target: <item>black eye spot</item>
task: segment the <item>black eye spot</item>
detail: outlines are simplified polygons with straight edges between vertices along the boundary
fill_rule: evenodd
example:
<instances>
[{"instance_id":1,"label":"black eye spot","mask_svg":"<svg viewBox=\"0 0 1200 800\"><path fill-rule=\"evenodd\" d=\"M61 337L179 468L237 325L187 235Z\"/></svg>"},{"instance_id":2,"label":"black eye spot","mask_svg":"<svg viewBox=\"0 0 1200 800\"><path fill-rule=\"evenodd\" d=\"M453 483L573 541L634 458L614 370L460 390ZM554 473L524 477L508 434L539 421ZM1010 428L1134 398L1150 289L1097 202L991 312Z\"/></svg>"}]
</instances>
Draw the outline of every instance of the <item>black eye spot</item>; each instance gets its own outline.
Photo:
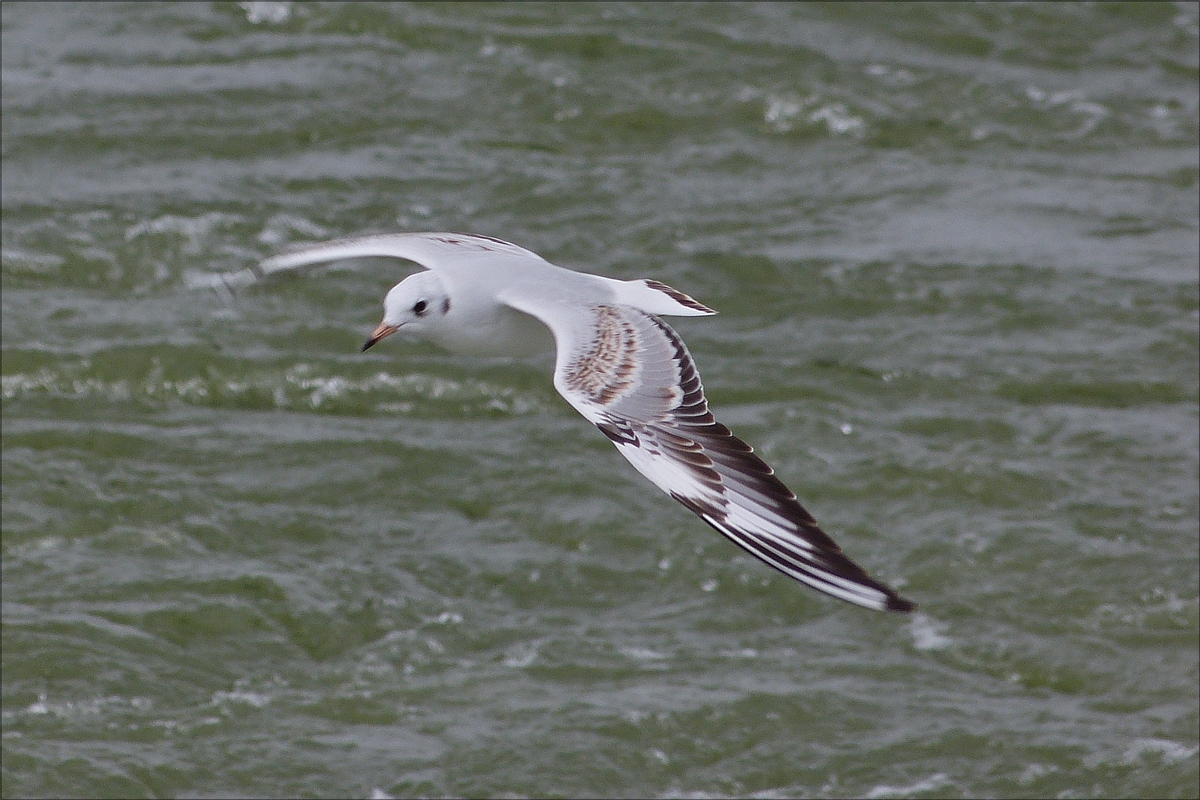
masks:
<instances>
[{"instance_id":1,"label":"black eye spot","mask_svg":"<svg viewBox=\"0 0 1200 800\"><path fill-rule=\"evenodd\" d=\"M427 310L427 302L423 299L417 301L412 308L413 312L419 316L421 316L425 314Z\"/></svg>"}]
</instances>

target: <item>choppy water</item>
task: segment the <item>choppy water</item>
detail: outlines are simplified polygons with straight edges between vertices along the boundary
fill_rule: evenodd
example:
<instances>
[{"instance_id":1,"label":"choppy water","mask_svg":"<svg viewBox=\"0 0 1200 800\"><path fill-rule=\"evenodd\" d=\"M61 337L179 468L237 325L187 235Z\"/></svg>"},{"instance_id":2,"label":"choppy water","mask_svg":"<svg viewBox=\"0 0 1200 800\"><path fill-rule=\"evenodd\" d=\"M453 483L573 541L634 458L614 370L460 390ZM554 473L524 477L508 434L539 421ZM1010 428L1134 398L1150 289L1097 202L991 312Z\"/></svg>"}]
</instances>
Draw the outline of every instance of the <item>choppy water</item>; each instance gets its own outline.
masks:
<instances>
[{"instance_id":1,"label":"choppy water","mask_svg":"<svg viewBox=\"0 0 1200 800\"><path fill-rule=\"evenodd\" d=\"M1188 797L1200 794L1198 307L1200 140L1196 4L691 5L3 4L3 795L8 796L181 796ZM381 262L245 292L233 307L184 289L185 271L238 269L291 243L372 230L464 230L505 237L569 268L664 281L723 311L716 319L680 321L719 417L757 447L854 558L922 605L913 618L873 614L809 592L747 557L647 483L552 390L549 361L470 361L399 343L357 352L401 266Z\"/></svg>"}]
</instances>

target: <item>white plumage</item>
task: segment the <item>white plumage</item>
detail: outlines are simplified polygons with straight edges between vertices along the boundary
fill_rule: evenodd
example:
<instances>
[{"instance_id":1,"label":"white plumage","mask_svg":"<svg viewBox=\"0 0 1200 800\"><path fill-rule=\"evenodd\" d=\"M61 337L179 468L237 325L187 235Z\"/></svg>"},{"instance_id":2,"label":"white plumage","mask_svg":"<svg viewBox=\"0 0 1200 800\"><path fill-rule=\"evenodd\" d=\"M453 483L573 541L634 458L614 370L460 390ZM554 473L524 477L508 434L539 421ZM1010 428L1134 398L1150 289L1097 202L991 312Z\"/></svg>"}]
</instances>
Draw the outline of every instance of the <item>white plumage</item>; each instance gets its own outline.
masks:
<instances>
[{"instance_id":1,"label":"white plumage","mask_svg":"<svg viewBox=\"0 0 1200 800\"><path fill-rule=\"evenodd\" d=\"M556 267L531 251L491 237L450 233L413 233L343 239L276 256L239 273L193 278L191 283L229 290L282 272L333 261L380 256L407 259L428 269L397 284L386 296L384 318L363 349L398 331L429 339L455 352L522 354L549 347L548 328L556 348L555 388L576 410L597 426L639 472L736 544L783 573L818 590L863 607L906 612L916 607L847 558L767 465L710 413L693 359L677 333L659 318L663 315L695 316L716 313L683 293L653 280L621 281Z\"/></svg>"}]
</instances>

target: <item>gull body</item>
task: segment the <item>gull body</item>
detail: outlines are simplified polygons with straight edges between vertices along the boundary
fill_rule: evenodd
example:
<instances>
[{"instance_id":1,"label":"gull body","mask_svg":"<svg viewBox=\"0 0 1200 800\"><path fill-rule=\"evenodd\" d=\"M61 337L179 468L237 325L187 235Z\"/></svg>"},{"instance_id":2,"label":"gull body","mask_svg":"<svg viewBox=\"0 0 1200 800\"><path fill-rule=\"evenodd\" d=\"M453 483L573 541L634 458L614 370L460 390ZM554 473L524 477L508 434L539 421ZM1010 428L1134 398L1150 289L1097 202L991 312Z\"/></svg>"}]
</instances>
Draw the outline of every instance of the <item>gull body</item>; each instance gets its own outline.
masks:
<instances>
[{"instance_id":1,"label":"gull body","mask_svg":"<svg viewBox=\"0 0 1200 800\"><path fill-rule=\"evenodd\" d=\"M330 262L369 257L403 258L427 268L394 285L384 298L384 317L364 344L364 351L393 334L429 340L455 353L522 355L555 348L554 386L583 417L594 424L641 474L740 547L781 572L824 593L867 608L904 612L916 607L849 559L749 445L736 437L710 413L697 370L685 344L661 316L704 316L716 312L685 294L655 280L621 281L557 267L533 252L493 237L453 233L412 233L342 239L275 256L248 270L192 282L228 290L285 272Z\"/></svg>"},{"instance_id":2,"label":"gull body","mask_svg":"<svg viewBox=\"0 0 1200 800\"><path fill-rule=\"evenodd\" d=\"M385 297L383 319L363 350L395 332L401 336L428 340L454 353L490 356L526 356L553 350L554 342L548 328L533 317L492 300L489 295L456 291L460 284L451 277L427 271L414 274L392 288Z\"/></svg>"}]
</instances>

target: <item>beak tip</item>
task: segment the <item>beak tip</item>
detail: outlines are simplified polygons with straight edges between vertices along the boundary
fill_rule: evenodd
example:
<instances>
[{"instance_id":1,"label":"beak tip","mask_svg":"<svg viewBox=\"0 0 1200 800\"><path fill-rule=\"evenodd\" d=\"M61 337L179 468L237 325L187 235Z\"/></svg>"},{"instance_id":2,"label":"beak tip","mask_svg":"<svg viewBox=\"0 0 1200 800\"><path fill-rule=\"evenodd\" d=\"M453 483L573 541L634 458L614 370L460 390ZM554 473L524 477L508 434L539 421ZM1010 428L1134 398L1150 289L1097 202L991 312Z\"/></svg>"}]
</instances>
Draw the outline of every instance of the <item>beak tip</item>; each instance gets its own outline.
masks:
<instances>
[{"instance_id":1,"label":"beak tip","mask_svg":"<svg viewBox=\"0 0 1200 800\"><path fill-rule=\"evenodd\" d=\"M362 347L360 352L364 352L386 337L389 336L399 329L400 325L388 325L384 323L380 323L375 329Z\"/></svg>"}]
</instances>

